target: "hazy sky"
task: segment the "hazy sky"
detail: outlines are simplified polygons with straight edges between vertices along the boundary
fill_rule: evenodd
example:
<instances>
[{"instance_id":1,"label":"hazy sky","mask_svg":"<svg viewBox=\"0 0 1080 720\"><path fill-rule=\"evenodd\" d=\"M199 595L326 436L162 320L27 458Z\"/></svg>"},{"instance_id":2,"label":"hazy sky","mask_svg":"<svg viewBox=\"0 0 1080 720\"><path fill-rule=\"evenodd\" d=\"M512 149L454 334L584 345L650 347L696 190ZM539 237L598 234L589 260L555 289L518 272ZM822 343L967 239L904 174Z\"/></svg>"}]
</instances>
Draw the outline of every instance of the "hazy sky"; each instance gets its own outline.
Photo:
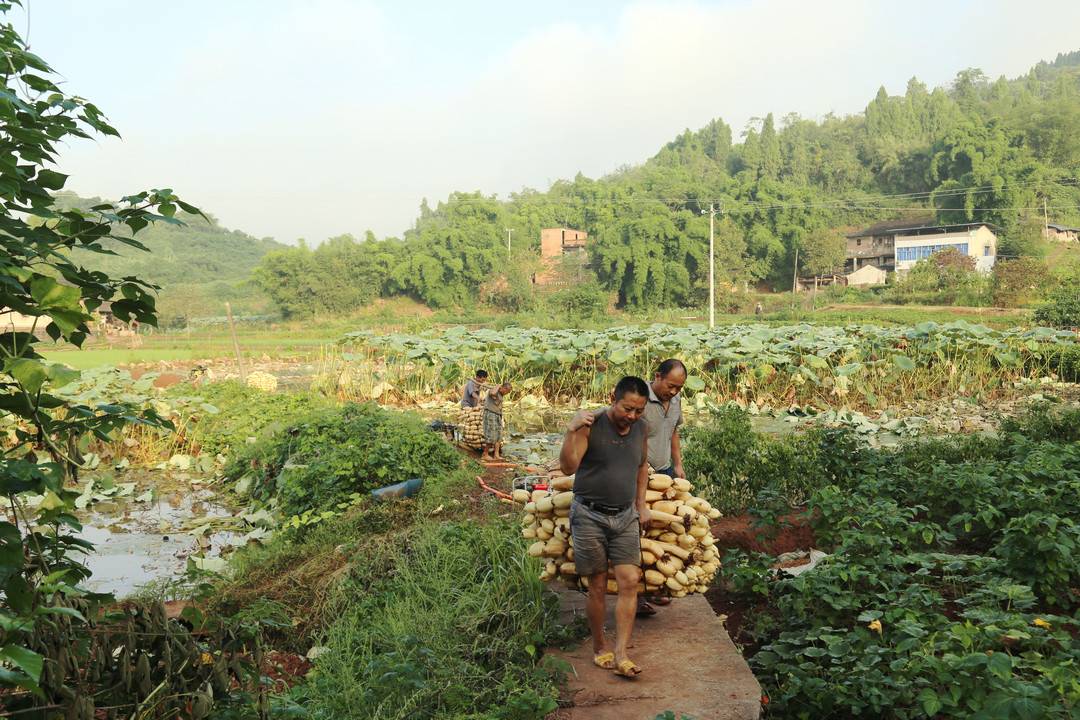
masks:
<instances>
[{"instance_id":1,"label":"hazy sky","mask_svg":"<svg viewBox=\"0 0 1080 720\"><path fill-rule=\"evenodd\" d=\"M421 199L442 200L454 189L505 195L526 186L545 190L552 181L582 172L591 178L646 159L679 132L721 116L739 134L750 117L795 112L810 118L861 111L881 85L898 94L913 74L931 86L948 82L960 68L979 67L992 77L1020 75L1038 60L1080 48L1080 0L884 0L743 0L708 2L618 2L595 0L528 2L373 2L358 0L28 0L30 45L65 77L69 91L89 98L105 111L124 139L74 143L62 151L62 169L72 174L68 187L82 194L115 197L149 187L167 186L220 218L225 226L291 243L301 236L313 243L343 232L397 235L413 223ZM27 17L21 12L12 19L25 32Z\"/></svg>"}]
</instances>

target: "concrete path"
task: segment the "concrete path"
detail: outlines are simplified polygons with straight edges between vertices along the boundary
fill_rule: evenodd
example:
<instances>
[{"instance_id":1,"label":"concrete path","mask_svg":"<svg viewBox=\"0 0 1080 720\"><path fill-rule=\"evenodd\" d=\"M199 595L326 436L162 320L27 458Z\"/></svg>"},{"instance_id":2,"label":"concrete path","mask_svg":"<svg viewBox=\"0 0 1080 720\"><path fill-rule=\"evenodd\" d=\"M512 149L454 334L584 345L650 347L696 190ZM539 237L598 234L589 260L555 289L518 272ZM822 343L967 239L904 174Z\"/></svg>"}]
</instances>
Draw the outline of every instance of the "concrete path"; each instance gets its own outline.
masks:
<instances>
[{"instance_id":1,"label":"concrete path","mask_svg":"<svg viewBox=\"0 0 1080 720\"><path fill-rule=\"evenodd\" d=\"M722 623L703 596L694 594L659 608L655 617L637 618L630 655L644 671L636 680L629 680L593 665L590 639L570 650L548 650L548 654L566 660L573 668L563 695L567 705L552 716L560 720L650 720L670 709L678 720L682 714L695 720L757 720L760 715L761 688L746 663L730 639ZM584 615L585 594L559 589L562 616L568 621L576 615ZM614 597L608 597L608 637L613 640L614 622L612 616Z\"/></svg>"}]
</instances>

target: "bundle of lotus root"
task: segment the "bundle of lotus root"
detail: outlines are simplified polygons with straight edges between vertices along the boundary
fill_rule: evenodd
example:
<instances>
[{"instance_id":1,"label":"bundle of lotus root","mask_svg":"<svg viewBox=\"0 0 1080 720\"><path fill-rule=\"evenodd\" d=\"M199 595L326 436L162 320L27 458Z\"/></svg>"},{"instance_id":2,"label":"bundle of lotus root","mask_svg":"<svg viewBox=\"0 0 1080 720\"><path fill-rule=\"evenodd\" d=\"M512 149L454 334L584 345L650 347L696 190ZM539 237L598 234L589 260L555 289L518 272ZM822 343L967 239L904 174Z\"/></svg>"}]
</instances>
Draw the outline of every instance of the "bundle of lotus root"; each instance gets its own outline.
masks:
<instances>
[{"instance_id":1,"label":"bundle of lotus root","mask_svg":"<svg viewBox=\"0 0 1080 720\"><path fill-rule=\"evenodd\" d=\"M709 521L721 515L705 499L692 495L692 486L687 480L654 473L650 475L646 501L651 512L651 520L641 541L643 577L638 592L676 597L706 590L720 567L719 554L710 530ZM575 568L569 519L570 507L573 501L573 476L556 476L549 482L549 490L514 490L513 501L524 504L525 514L521 524L523 537L533 541L528 550L530 555L547 561L539 579L546 582L560 577L572 586L585 585L586 579L578 576ZM614 579L608 578L608 593L618 592Z\"/></svg>"},{"instance_id":2,"label":"bundle of lotus root","mask_svg":"<svg viewBox=\"0 0 1080 720\"><path fill-rule=\"evenodd\" d=\"M482 446L484 442L483 429L483 406L471 408L461 408L459 424L462 430L462 440L464 444L474 448Z\"/></svg>"}]
</instances>

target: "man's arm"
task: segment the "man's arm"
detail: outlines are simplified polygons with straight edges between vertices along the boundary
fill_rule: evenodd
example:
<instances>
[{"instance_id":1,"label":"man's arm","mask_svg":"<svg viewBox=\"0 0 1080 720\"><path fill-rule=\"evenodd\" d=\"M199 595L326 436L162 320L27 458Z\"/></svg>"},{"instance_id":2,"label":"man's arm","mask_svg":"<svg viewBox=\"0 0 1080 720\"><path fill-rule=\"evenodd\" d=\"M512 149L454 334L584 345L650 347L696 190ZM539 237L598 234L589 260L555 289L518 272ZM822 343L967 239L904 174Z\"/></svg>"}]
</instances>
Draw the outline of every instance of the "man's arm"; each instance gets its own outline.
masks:
<instances>
[{"instance_id":1,"label":"man's arm","mask_svg":"<svg viewBox=\"0 0 1080 720\"><path fill-rule=\"evenodd\" d=\"M672 464L674 472L677 477L685 477L681 454L681 444L678 427L676 427L672 435L671 442L671 452Z\"/></svg>"},{"instance_id":2,"label":"man's arm","mask_svg":"<svg viewBox=\"0 0 1080 720\"><path fill-rule=\"evenodd\" d=\"M647 505L646 498L646 492L648 488L649 474L649 467L647 459L648 455L647 445L648 441L646 436L643 440L643 449L641 461L638 469L637 476L636 499L635 504L639 514L639 521L642 528L647 526L651 518L651 513Z\"/></svg>"},{"instance_id":3,"label":"man's arm","mask_svg":"<svg viewBox=\"0 0 1080 720\"><path fill-rule=\"evenodd\" d=\"M571 475L576 472L587 449L592 425L596 416L586 411L579 411L570 422L565 434L559 457L561 471L566 475Z\"/></svg>"}]
</instances>

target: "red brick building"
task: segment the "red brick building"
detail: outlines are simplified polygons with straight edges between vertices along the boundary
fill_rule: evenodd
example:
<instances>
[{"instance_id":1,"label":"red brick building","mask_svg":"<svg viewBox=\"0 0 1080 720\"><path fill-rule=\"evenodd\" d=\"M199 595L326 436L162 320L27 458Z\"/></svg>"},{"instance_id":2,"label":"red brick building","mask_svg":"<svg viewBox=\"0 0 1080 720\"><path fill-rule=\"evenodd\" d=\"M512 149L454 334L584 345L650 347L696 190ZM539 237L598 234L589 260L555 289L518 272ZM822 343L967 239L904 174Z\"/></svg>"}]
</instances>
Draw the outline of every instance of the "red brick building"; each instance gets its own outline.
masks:
<instances>
[{"instance_id":1,"label":"red brick building","mask_svg":"<svg viewBox=\"0 0 1080 720\"><path fill-rule=\"evenodd\" d=\"M588 237L587 232L566 228L546 228L541 230L541 256L542 270L532 277L535 285L558 285L563 283L558 270L568 265L571 260L578 261L571 263L577 266L583 266L585 262L585 248Z\"/></svg>"}]
</instances>

